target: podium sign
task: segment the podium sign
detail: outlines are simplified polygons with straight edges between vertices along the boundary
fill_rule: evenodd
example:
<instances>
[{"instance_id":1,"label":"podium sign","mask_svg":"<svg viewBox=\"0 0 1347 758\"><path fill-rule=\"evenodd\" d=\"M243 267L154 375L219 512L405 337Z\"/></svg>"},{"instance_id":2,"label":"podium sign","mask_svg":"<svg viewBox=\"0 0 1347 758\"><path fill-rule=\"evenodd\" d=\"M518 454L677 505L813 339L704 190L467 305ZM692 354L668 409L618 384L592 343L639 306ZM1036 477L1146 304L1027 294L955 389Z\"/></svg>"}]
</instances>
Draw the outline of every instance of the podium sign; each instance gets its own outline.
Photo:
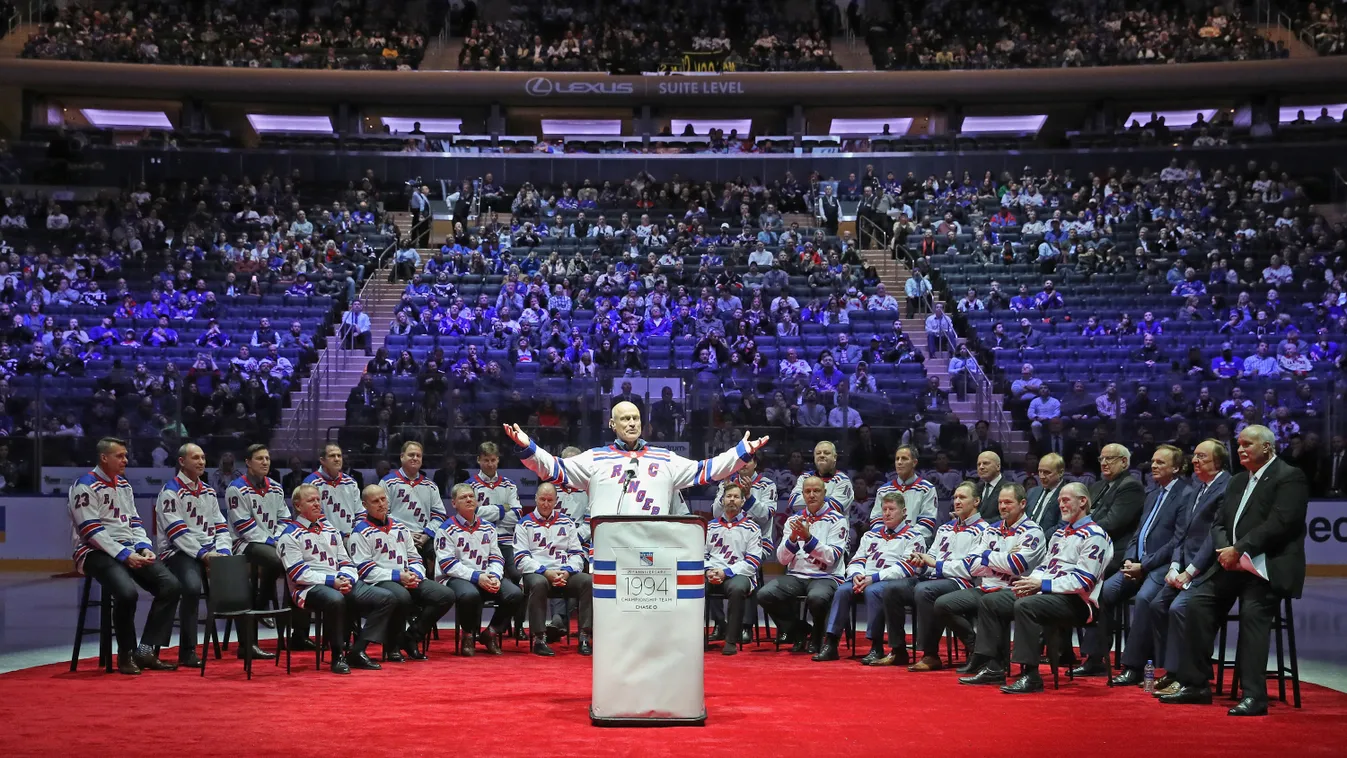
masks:
<instances>
[{"instance_id":1,"label":"podium sign","mask_svg":"<svg viewBox=\"0 0 1347 758\"><path fill-rule=\"evenodd\" d=\"M704 695L704 585L705 528L697 517L634 517L606 516L593 519L594 644L591 719L596 726L651 726L704 725L706 717Z\"/></svg>"}]
</instances>

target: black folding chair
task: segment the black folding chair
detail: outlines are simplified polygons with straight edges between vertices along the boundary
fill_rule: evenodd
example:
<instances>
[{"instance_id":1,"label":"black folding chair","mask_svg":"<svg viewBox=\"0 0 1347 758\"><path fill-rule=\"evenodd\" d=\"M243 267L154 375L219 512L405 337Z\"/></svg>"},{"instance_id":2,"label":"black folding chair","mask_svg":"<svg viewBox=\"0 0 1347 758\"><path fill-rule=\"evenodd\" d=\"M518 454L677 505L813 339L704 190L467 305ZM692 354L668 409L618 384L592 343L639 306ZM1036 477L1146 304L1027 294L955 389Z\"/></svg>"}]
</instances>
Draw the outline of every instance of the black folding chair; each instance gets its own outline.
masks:
<instances>
[{"instance_id":1,"label":"black folding chair","mask_svg":"<svg viewBox=\"0 0 1347 758\"><path fill-rule=\"evenodd\" d=\"M277 620L278 648L284 648L287 674L291 672L291 660L288 636L289 608L253 610L253 584L250 579L249 564L245 556L219 556L211 560L209 567L210 592L207 597L206 632L202 642L201 658L202 664L201 676L205 676L209 645L218 642L215 618L239 619L240 647L248 680L252 675L252 661L251 650L257 639L258 619L269 617ZM245 630L253 636L245 641ZM274 665L279 665L279 654Z\"/></svg>"}]
</instances>

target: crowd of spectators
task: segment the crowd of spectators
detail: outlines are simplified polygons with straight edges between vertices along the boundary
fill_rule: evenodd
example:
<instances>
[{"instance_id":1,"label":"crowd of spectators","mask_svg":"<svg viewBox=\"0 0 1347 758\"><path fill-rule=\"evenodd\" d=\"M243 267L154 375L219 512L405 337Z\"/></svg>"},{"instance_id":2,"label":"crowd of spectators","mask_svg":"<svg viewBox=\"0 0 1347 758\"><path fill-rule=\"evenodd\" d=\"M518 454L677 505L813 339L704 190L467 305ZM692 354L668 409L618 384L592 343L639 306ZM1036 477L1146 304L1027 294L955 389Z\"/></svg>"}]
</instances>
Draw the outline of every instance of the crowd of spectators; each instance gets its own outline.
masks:
<instances>
[{"instance_id":1,"label":"crowd of spectators","mask_svg":"<svg viewBox=\"0 0 1347 758\"><path fill-rule=\"evenodd\" d=\"M1303 2L1303 0L1290 0L1290 2L1281 2L1277 4L1279 10L1290 15L1293 29L1322 56L1339 55L1347 54L1347 27L1343 24L1341 9L1327 0L1319 2Z\"/></svg>"},{"instance_id":2,"label":"crowd of spectators","mask_svg":"<svg viewBox=\"0 0 1347 758\"><path fill-rule=\"evenodd\" d=\"M870 44L876 70L906 70L989 69L1154 64L1279 58L1288 56L1286 48L1260 36L1238 10L1214 2L1194 13L1181 3L1168 3L1157 0L1108 0L1101 2L1066 0L1038 3L1019 3L1008 0L934 0L902 4L897 33L871 38Z\"/></svg>"},{"instance_id":3,"label":"crowd of spectators","mask_svg":"<svg viewBox=\"0 0 1347 758\"><path fill-rule=\"evenodd\" d=\"M243 0L219 5L197 5L168 0L138 0L107 11L72 3L54 11L25 44L22 55L27 58L86 61L267 68L410 70L418 67L426 45L425 28L404 16L408 3L383 0L334 0L312 3Z\"/></svg>"},{"instance_id":4,"label":"crowd of spectators","mask_svg":"<svg viewBox=\"0 0 1347 758\"><path fill-rule=\"evenodd\" d=\"M0 219L0 436L43 439L47 466L79 458L84 440L110 434L130 440L131 459L138 464L163 463L184 439L204 442L267 439L298 381L324 345L329 328L382 248L381 211L373 178L366 178L336 195L306 183L298 174L282 177L269 172L261 176L132 186L117 194L64 199L6 192Z\"/></svg>"},{"instance_id":5,"label":"crowd of spectators","mask_svg":"<svg viewBox=\"0 0 1347 758\"><path fill-rule=\"evenodd\" d=\"M616 3L593 0L574 0L562 6L532 2L514 6L513 18L502 23L474 24L465 37L458 68L468 70L583 71L630 73L661 71L679 67L686 52L714 60L713 70L762 71L810 71L838 69L831 52L832 40L814 17L807 23L789 22L781 6L761 0L661 2L654 0L626 0Z\"/></svg>"}]
</instances>

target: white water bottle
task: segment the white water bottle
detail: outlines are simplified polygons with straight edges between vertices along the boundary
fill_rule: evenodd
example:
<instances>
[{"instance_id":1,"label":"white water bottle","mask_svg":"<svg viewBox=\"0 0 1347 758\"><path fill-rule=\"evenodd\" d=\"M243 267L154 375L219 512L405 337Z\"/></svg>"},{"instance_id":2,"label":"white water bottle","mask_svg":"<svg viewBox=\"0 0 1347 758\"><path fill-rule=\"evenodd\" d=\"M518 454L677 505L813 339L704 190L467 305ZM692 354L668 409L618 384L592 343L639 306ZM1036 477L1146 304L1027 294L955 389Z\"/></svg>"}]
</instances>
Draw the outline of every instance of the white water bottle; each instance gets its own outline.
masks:
<instances>
[{"instance_id":1,"label":"white water bottle","mask_svg":"<svg viewBox=\"0 0 1347 758\"><path fill-rule=\"evenodd\" d=\"M1148 660L1145 666L1143 676L1143 689L1148 694L1153 694L1155 690L1155 668L1152 660Z\"/></svg>"}]
</instances>

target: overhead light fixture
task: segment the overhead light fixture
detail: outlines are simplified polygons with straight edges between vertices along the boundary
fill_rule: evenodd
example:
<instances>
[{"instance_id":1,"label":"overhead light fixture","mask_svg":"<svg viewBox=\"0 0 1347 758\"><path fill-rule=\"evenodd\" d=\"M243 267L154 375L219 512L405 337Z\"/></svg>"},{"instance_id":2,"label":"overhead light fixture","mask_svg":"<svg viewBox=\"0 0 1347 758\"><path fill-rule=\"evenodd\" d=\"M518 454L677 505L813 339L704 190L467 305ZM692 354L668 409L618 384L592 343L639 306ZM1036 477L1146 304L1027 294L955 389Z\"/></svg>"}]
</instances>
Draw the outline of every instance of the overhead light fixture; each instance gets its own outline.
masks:
<instances>
[{"instance_id":1,"label":"overhead light fixture","mask_svg":"<svg viewBox=\"0 0 1347 758\"><path fill-rule=\"evenodd\" d=\"M1279 123L1286 124L1294 122L1299 116L1299 112L1303 111L1308 120L1313 121L1319 118L1321 111L1326 108L1330 117L1337 121L1341 121L1344 111L1347 111L1347 103L1337 103L1334 104L1300 105L1284 106L1279 109Z\"/></svg>"},{"instance_id":2,"label":"overhead light fixture","mask_svg":"<svg viewBox=\"0 0 1347 758\"><path fill-rule=\"evenodd\" d=\"M572 136L581 135L604 136L620 136L622 132L622 121L618 119L541 119L541 126L544 135Z\"/></svg>"},{"instance_id":3,"label":"overhead light fixture","mask_svg":"<svg viewBox=\"0 0 1347 758\"><path fill-rule=\"evenodd\" d=\"M672 119L670 128L673 136L682 136L690 124L695 135L707 135L711 129L718 129L728 134L733 131L744 137L748 136L752 127L752 118L747 119L722 119L710 120L698 119L694 120L684 119Z\"/></svg>"},{"instance_id":4,"label":"overhead light fixture","mask_svg":"<svg viewBox=\"0 0 1347 758\"><path fill-rule=\"evenodd\" d=\"M1134 120L1144 126L1150 122L1153 114L1164 118L1166 127L1172 129L1188 129L1196 124L1198 115L1201 115L1203 120L1209 123L1217 113L1215 108L1210 109L1147 111L1139 111L1129 114L1125 125L1130 126Z\"/></svg>"},{"instance_id":5,"label":"overhead light fixture","mask_svg":"<svg viewBox=\"0 0 1347 758\"><path fill-rule=\"evenodd\" d=\"M893 136L901 136L906 134L910 129L913 122L913 118L834 118L831 122L828 134L840 136L871 136L884 134L884 126L889 126L889 133Z\"/></svg>"},{"instance_id":6,"label":"overhead light fixture","mask_svg":"<svg viewBox=\"0 0 1347 758\"><path fill-rule=\"evenodd\" d=\"M1028 133L1037 134L1041 129L1047 118L1045 113L1035 115L1007 116L969 116L964 119L959 133L971 135L1002 133Z\"/></svg>"},{"instance_id":7,"label":"overhead light fixture","mask_svg":"<svg viewBox=\"0 0 1347 758\"><path fill-rule=\"evenodd\" d=\"M275 115L263 114L248 114L247 118L254 130L260 134L265 133L297 133L332 134L334 130L330 118L326 116Z\"/></svg>"},{"instance_id":8,"label":"overhead light fixture","mask_svg":"<svg viewBox=\"0 0 1347 758\"><path fill-rule=\"evenodd\" d=\"M93 126L100 129L119 128L146 128L173 131L173 125L165 112L161 111L120 110L106 109L95 109L89 108L80 111L84 118Z\"/></svg>"},{"instance_id":9,"label":"overhead light fixture","mask_svg":"<svg viewBox=\"0 0 1347 758\"><path fill-rule=\"evenodd\" d=\"M463 119L459 118L423 118L395 117L383 116L379 120L392 131L397 133L404 134L412 132L418 122L423 133L434 135L458 135L461 131Z\"/></svg>"}]
</instances>

